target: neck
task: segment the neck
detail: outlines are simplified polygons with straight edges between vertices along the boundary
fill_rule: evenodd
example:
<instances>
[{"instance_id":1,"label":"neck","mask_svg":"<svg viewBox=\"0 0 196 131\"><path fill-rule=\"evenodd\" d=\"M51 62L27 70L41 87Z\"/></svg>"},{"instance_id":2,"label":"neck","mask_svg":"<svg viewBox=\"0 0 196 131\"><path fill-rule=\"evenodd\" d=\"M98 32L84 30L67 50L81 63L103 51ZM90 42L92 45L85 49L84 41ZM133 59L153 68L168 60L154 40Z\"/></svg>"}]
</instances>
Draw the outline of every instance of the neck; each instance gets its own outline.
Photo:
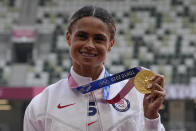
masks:
<instances>
[{"instance_id":1,"label":"neck","mask_svg":"<svg viewBox=\"0 0 196 131\"><path fill-rule=\"evenodd\" d=\"M103 67L101 66L96 67L88 66L73 65L73 70L80 75L86 77L90 77L93 79L91 80L96 80L99 76L102 71Z\"/></svg>"}]
</instances>

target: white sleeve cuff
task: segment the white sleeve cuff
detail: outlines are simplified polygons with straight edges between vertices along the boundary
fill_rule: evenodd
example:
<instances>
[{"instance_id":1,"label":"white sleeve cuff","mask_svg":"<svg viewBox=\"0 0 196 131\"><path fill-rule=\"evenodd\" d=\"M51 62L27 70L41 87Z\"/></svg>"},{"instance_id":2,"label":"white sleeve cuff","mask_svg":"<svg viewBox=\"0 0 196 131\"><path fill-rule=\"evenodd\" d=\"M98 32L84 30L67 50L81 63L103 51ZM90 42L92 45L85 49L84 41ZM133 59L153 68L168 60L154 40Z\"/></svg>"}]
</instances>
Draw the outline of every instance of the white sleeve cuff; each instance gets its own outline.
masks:
<instances>
[{"instance_id":1,"label":"white sleeve cuff","mask_svg":"<svg viewBox=\"0 0 196 131\"><path fill-rule=\"evenodd\" d=\"M152 131L157 130L159 130L160 124L161 126L160 116L159 114L159 117L155 119L152 119L144 118L145 125L145 129Z\"/></svg>"}]
</instances>

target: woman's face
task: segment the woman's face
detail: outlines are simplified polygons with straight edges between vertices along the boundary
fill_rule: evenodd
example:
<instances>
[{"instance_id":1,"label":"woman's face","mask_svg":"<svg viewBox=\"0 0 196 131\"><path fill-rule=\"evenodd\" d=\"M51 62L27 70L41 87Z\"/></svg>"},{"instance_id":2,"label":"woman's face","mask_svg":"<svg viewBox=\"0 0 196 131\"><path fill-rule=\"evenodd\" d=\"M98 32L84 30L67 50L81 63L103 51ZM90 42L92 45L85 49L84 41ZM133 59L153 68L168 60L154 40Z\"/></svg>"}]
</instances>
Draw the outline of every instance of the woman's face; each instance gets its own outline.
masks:
<instances>
[{"instance_id":1,"label":"woman's face","mask_svg":"<svg viewBox=\"0 0 196 131\"><path fill-rule=\"evenodd\" d=\"M106 58L107 53L109 52L114 44L114 40L110 40L110 34L109 29L106 23L105 23L99 19L94 17L83 17L75 22L75 23L72 27L72 33L68 33L66 34L66 38L68 43L71 48L71 55L73 63L73 66L77 66L96 67L102 67L102 65Z\"/></svg>"}]
</instances>

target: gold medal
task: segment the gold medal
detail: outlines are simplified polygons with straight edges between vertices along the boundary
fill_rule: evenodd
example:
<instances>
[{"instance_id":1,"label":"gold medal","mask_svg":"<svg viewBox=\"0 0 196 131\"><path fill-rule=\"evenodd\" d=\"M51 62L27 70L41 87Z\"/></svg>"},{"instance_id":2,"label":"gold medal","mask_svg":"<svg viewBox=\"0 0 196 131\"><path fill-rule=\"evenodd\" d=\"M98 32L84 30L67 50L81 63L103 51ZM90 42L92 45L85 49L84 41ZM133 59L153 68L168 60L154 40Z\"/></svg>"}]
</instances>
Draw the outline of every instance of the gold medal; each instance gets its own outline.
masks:
<instances>
[{"instance_id":1,"label":"gold medal","mask_svg":"<svg viewBox=\"0 0 196 131\"><path fill-rule=\"evenodd\" d=\"M148 86L153 82L150 80L154 75L155 77L155 73L151 72L153 71L145 70L140 71L136 76L135 75L134 82L135 88L140 92L144 94L148 94L151 93L151 89L148 89Z\"/></svg>"}]
</instances>

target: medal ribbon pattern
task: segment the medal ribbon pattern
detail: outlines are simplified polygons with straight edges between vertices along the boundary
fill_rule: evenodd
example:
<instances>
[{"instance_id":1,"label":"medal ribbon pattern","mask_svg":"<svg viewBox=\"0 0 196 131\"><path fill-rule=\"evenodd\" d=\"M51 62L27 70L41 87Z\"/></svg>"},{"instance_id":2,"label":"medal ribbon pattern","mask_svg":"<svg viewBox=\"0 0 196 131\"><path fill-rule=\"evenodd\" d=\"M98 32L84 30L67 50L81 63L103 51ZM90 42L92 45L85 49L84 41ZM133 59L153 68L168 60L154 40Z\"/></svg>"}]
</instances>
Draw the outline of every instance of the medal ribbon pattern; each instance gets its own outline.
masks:
<instances>
[{"instance_id":1,"label":"medal ribbon pattern","mask_svg":"<svg viewBox=\"0 0 196 131\"><path fill-rule=\"evenodd\" d=\"M147 80L143 78L146 78L146 77L142 75L145 75L149 73L139 73L143 69L140 67L135 67L119 73L115 74L111 76L109 74L106 70L105 74L105 78L94 81L86 85L78 86L77 84L71 75L72 74L69 74L68 79L68 83L70 88L76 88L80 93L85 94L93 91L104 87L104 98L107 103L112 104L119 102L120 100L124 98L133 87L137 85L136 89L140 89L137 91L146 90L147 90L147 87L143 88L144 85ZM113 98L109 100L108 100L110 84L111 85L121 81L126 80L126 79L130 79L129 80L119 93ZM138 73L141 75L138 78L137 76L137 80L134 79ZM150 93L149 89L148 92L144 91L145 92L140 92L145 94ZM141 83L141 81L144 81L143 84L139 84L137 83ZM151 78L149 77L147 78L149 79ZM149 76L152 76L152 72L151 75ZM150 70L149 72L151 72ZM144 89L141 89L142 88Z\"/></svg>"}]
</instances>

